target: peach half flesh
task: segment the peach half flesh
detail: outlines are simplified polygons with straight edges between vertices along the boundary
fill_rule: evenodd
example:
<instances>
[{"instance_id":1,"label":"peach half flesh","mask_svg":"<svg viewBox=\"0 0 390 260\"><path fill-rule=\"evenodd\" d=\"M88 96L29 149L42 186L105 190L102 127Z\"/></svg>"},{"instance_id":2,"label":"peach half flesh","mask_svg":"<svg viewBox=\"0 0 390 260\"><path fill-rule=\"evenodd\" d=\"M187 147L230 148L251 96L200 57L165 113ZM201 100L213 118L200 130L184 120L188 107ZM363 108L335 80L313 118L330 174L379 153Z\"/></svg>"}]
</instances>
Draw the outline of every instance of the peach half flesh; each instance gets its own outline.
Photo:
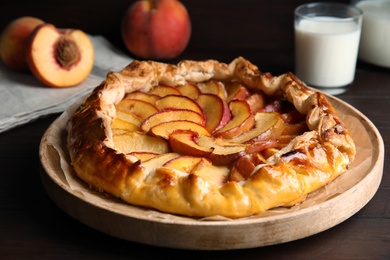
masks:
<instances>
[{"instance_id":1,"label":"peach half flesh","mask_svg":"<svg viewBox=\"0 0 390 260\"><path fill-rule=\"evenodd\" d=\"M33 74L43 83L48 86L61 88L74 86L79 84L87 78L93 67L94 59L94 49L91 40L83 31L74 29L59 29L51 24L46 23L37 27L32 33L28 42L26 52L26 56L29 67Z\"/></svg>"}]
</instances>

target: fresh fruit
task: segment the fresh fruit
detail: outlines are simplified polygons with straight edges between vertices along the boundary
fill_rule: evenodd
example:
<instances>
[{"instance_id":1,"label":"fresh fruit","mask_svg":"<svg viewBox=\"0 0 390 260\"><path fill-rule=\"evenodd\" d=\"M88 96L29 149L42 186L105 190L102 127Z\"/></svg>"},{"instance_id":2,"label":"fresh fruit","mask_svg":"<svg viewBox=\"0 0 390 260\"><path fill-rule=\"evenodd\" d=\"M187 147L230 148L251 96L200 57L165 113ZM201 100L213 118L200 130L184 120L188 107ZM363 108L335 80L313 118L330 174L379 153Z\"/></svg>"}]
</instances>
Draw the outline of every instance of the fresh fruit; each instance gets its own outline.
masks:
<instances>
[{"instance_id":1,"label":"fresh fruit","mask_svg":"<svg viewBox=\"0 0 390 260\"><path fill-rule=\"evenodd\" d=\"M231 113L227 104L224 100L217 95L213 94L200 94L196 100L196 101L202 109L204 113L206 120L206 129L211 133L217 131L224 126L230 121L231 117Z\"/></svg>"},{"instance_id":2,"label":"fresh fruit","mask_svg":"<svg viewBox=\"0 0 390 260\"><path fill-rule=\"evenodd\" d=\"M135 115L136 116L142 120L143 120L156 113L159 111L157 107L150 103L149 102L137 99L124 99L116 105L116 109L120 111Z\"/></svg>"},{"instance_id":3,"label":"fresh fruit","mask_svg":"<svg viewBox=\"0 0 390 260\"><path fill-rule=\"evenodd\" d=\"M121 26L121 33L124 44L131 53L140 58L147 59L153 59L158 60L175 58L184 51L189 41L191 33L191 23L189 15L184 5L179 0L147 0L143 1L137 1L128 8L123 18Z\"/></svg>"},{"instance_id":4,"label":"fresh fruit","mask_svg":"<svg viewBox=\"0 0 390 260\"><path fill-rule=\"evenodd\" d=\"M176 120L186 120L191 121L197 123L201 125L205 125L205 119L202 115L191 110L183 109L179 109L175 110L166 110L156 113L145 119L141 125L141 130L147 132L148 132L150 128L154 126L164 122L168 122Z\"/></svg>"},{"instance_id":5,"label":"fresh fruit","mask_svg":"<svg viewBox=\"0 0 390 260\"><path fill-rule=\"evenodd\" d=\"M0 57L5 65L15 70L22 71L27 71L29 70L25 54L26 45L29 37L33 30L39 25L45 22L37 18L28 16L24 16L16 19L9 23L3 31L0 37Z\"/></svg>"},{"instance_id":6,"label":"fresh fruit","mask_svg":"<svg viewBox=\"0 0 390 260\"><path fill-rule=\"evenodd\" d=\"M26 48L26 58L30 69L35 76L43 83L48 86L61 88L74 86L79 84L85 80L91 72L94 62L94 48L90 39L83 31L74 29L57 29L53 24L45 23L36 27L30 36Z\"/></svg>"},{"instance_id":7,"label":"fresh fruit","mask_svg":"<svg viewBox=\"0 0 390 260\"><path fill-rule=\"evenodd\" d=\"M247 102L244 100L233 100L229 103L229 107L232 114L232 119L223 127L216 132L214 136L229 139L249 130L254 124L254 117Z\"/></svg>"}]
</instances>

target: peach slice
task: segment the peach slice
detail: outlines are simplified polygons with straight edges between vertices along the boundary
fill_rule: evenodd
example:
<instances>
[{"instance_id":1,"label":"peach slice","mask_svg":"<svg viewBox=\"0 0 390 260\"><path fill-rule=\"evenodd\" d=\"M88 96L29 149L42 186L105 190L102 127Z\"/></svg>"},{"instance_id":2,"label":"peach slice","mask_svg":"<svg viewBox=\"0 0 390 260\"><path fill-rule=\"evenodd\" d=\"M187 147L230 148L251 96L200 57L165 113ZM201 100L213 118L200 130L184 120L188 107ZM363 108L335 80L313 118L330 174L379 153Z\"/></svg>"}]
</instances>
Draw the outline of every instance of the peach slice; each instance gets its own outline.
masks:
<instances>
[{"instance_id":1,"label":"peach slice","mask_svg":"<svg viewBox=\"0 0 390 260\"><path fill-rule=\"evenodd\" d=\"M74 29L58 29L52 24L45 23L36 27L31 34L26 47L26 58L30 69L35 76L44 84L51 87L69 87L77 85L84 81L91 72L94 62L94 48L90 39L83 31Z\"/></svg>"},{"instance_id":2,"label":"peach slice","mask_svg":"<svg viewBox=\"0 0 390 260\"><path fill-rule=\"evenodd\" d=\"M246 100L248 103L250 107L252 113L255 113L259 111L265 107L266 103L265 97L262 95L258 93L253 93L255 94L250 95Z\"/></svg>"},{"instance_id":3,"label":"peach slice","mask_svg":"<svg viewBox=\"0 0 390 260\"><path fill-rule=\"evenodd\" d=\"M180 109L184 109L191 110L200 114L203 115L203 112L200 106L193 100L188 97L180 95L168 95L163 97L156 102L156 107L160 110Z\"/></svg>"},{"instance_id":4,"label":"peach slice","mask_svg":"<svg viewBox=\"0 0 390 260\"><path fill-rule=\"evenodd\" d=\"M209 80L211 81L202 82L197 84L198 88L200 89L201 93L206 94L206 93L218 95L220 97L225 100L227 96L227 94L223 85L219 82L214 80Z\"/></svg>"},{"instance_id":5,"label":"peach slice","mask_svg":"<svg viewBox=\"0 0 390 260\"><path fill-rule=\"evenodd\" d=\"M145 171L149 171L149 172L153 170L161 167L167 162L181 155L177 154L177 153L168 152L170 153L159 154L149 159L142 162L142 167Z\"/></svg>"},{"instance_id":6,"label":"peach slice","mask_svg":"<svg viewBox=\"0 0 390 260\"><path fill-rule=\"evenodd\" d=\"M229 164L233 162L242 156L245 155L246 151L247 145L228 142L223 139L204 136L202 136L196 139L196 143L201 147L212 149L212 153L205 156L209 159L216 165L225 165Z\"/></svg>"},{"instance_id":7,"label":"peach slice","mask_svg":"<svg viewBox=\"0 0 390 260\"><path fill-rule=\"evenodd\" d=\"M228 95L225 101L229 103L232 100L236 99L237 100L246 100L250 95L250 93L247 88L240 83L235 81L233 82L227 83L225 87Z\"/></svg>"},{"instance_id":8,"label":"peach slice","mask_svg":"<svg viewBox=\"0 0 390 260\"><path fill-rule=\"evenodd\" d=\"M234 165L231 170L230 175L230 181L237 181L235 182L243 181L249 178L251 174L255 168L255 164L252 162L248 156L241 156L234 164Z\"/></svg>"},{"instance_id":9,"label":"peach slice","mask_svg":"<svg viewBox=\"0 0 390 260\"><path fill-rule=\"evenodd\" d=\"M150 152L130 152L132 153L128 153L128 154L133 156L139 160L139 161L143 162L151 159L159 155L158 153Z\"/></svg>"},{"instance_id":10,"label":"peach slice","mask_svg":"<svg viewBox=\"0 0 390 260\"><path fill-rule=\"evenodd\" d=\"M249 143L258 142L263 140L270 139L276 140L282 133L284 129L284 122L282 118L279 113L275 112L259 112L254 115L255 122L255 126L248 131L246 131L237 136L230 139L229 141L237 143Z\"/></svg>"},{"instance_id":11,"label":"peach slice","mask_svg":"<svg viewBox=\"0 0 390 260\"><path fill-rule=\"evenodd\" d=\"M111 128L114 129L124 129L128 131L135 131L139 130L139 127L136 125L128 121L123 120L118 118L114 118L112 122L111 123Z\"/></svg>"},{"instance_id":12,"label":"peach slice","mask_svg":"<svg viewBox=\"0 0 390 260\"><path fill-rule=\"evenodd\" d=\"M196 142L199 136L196 132L189 130L177 130L169 135L169 142L171 149L175 152L188 155L201 157L205 157L213 152L213 147L207 146L201 146Z\"/></svg>"},{"instance_id":13,"label":"peach slice","mask_svg":"<svg viewBox=\"0 0 390 260\"><path fill-rule=\"evenodd\" d=\"M195 100L201 93L200 89L193 83L188 83L186 84L177 86L177 88L182 94L183 95Z\"/></svg>"},{"instance_id":14,"label":"peach slice","mask_svg":"<svg viewBox=\"0 0 390 260\"><path fill-rule=\"evenodd\" d=\"M199 134L199 136L210 136L210 134L207 129L203 126L194 122L186 120L176 120L174 121L173 121L161 123L150 128L149 132L150 134L155 136L159 136L165 139L168 139L170 134L178 130L190 130Z\"/></svg>"},{"instance_id":15,"label":"peach slice","mask_svg":"<svg viewBox=\"0 0 390 260\"><path fill-rule=\"evenodd\" d=\"M190 174L196 175L206 181L206 182L215 184L220 187L224 185L228 180L230 169L226 166L218 166L214 165L210 162L207 160L201 160L193 169Z\"/></svg>"},{"instance_id":16,"label":"peach slice","mask_svg":"<svg viewBox=\"0 0 390 260\"><path fill-rule=\"evenodd\" d=\"M126 121L139 127L141 126L142 121L139 117L132 113L125 112L118 110L116 110L116 118L120 119L121 120Z\"/></svg>"},{"instance_id":17,"label":"peach slice","mask_svg":"<svg viewBox=\"0 0 390 260\"><path fill-rule=\"evenodd\" d=\"M251 112L250 108L248 104L245 100L233 100L229 103L229 107L232 114L232 118L225 126L218 130L215 134L216 137L220 137L230 139L240 134L249 130L254 124L254 116Z\"/></svg>"},{"instance_id":18,"label":"peach slice","mask_svg":"<svg viewBox=\"0 0 390 260\"><path fill-rule=\"evenodd\" d=\"M147 93L152 94L162 97L169 95L181 95L181 92L176 88L171 86L163 85L158 85L154 87Z\"/></svg>"},{"instance_id":19,"label":"peach slice","mask_svg":"<svg viewBox=\"0 0 390 260\"><path fill-rule=\"evenodd\" d=\"M120 111L128 113L133 114L143 120L156 113L159 111L157 107L150 103L142 100L134 99L124 99L116 105L116 109Z\"/></svg>"},{"instance_id":20,"label":"peach slice","mask_svg":"<svg viewBox=\"0 0 390 260\"><path fill-rule=\"evenodd\" d=\"M125 154L133 152L152 152L161 154L169 152L169 148L167 143L162 138L151 136L138 132L129 132L119 135L113 135L113 141L115 146L117 150Z\"/></svg>"},{"instance_id":21,"label":"peach slice","mask_svg":"<svg viewBox=\"0 0 390 260\"><path fill-rule=\"evenodd\" d=\"M231 114L228 106L226 102L221 98L217 95L213 94L200 94L196 100L199 105L202 109L204 113L206 120L206 128L210 133L217 131L224 126L229 122L231 118Z\"/></svg>"},{"instance_id":22,"label":"peach slice","mask_svg":"<svg viewBox=\"0 0 390 260\"><path fill-rule=\"evenodd\" d=\"M136 91L129 93L123 98L126 99L135 99L142 100L148 102L152 104L155 104L158 99L160 98L158 95L147 93L140 91Z\"/></svg>"},{"instance_id":23,"label":"peach slice","mask_svg":"<svg viewBox=\"0 0 390 260\"><path fill-rule=\"evenodd\" d=\"M147 132L154 126L164 122L166 122L178 120L186 120L191 121L197 123L201 125L205 125L205 118L201 115L198 113L191 110L181 109L177 109L179 110L166 110L156 113L145 119L141 125L141 130Z\"/></svg>"},{"instance_id":24,"label":"peach slice","mask_svg":"<svg viewBox=\"0 0 390 260\"><path fill-rule=\"evenodd\" d=\"M128 130L127 129L117 128L112 128L112 135L120 135L125 134L129 132L132 132Z\"/></svg>"},{"instance_id":25,"label":"peach slice","mask_svg":"<svg viewBox=\"0 0 390 260\"><path fill-rule=\"evenodd\" d=\"M176 169L188 173L192 171L194 167L200 163L200 161L204 160L208 160L206 159L201 157L197 157L185 155L182 155L166 162L167 163L163 164L163 167L167 167Z\"/></svg>"}]
</instances>

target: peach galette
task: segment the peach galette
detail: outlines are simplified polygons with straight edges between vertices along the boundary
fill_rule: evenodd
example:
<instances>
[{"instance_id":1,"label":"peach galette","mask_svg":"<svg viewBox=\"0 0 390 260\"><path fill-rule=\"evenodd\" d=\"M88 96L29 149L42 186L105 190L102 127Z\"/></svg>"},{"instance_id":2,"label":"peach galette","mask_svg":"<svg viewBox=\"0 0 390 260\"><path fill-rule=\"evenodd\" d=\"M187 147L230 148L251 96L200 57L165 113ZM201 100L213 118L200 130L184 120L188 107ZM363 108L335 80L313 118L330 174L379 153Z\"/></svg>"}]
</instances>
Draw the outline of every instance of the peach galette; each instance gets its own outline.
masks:
<instances>
[{"instance_id":1,"label":"peach galette","mask_svg":"<svg viewBox=\"0 0 390 260\"><path fill-rule=\"evenodd\" d=\"M275 207L289 207L304 200L308 194L322 187L346 171L355 155L355 145L346 127L324 95L307 87L292 74L288 73L278 76L260 72L257 67L240 56L228 65L214 60L202 61L183 61L176 65L150 61L134 61L121 71L108 73L107 77L86 99L73 115L67 124L68 136L68 148L75 173L93 189L111 194L133 205L146 207L169 213L197 217L220 215L231 218L237 218L259 213Z\"/></svg>"}]
</instances>

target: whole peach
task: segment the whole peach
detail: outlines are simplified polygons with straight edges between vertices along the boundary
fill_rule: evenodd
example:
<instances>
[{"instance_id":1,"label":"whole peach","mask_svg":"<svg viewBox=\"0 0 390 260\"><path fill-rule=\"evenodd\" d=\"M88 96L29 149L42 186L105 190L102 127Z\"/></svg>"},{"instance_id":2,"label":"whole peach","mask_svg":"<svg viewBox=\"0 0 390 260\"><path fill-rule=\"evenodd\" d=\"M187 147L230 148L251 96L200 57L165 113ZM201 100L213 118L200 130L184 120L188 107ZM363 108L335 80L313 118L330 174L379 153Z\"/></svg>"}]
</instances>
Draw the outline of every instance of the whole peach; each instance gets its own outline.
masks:
<instances>
[{"instance_id":1,"label":"whole peach","mask_svg":"<svg viewBox=\"0 0 390 260\"><path fill-rule=\"evenodd\" d=\"M42 20L37 18L28 16L24 16L11 21L3 31L0 38L0 56L4 63L4 64L13 69L20 71L27 71L28 67L27 62L25 56L25 48L27 40L33 30L39 25L44 23Z\"/></svg>"},{"instance_id":2,"label":"whole peach","mask_svg":"<svg viewBox=\"0 0 390 260\"><path fill-rule=\"evenodd\" d=\"M124 16L121 27L122 38L126 47L131 53L140 58L162 60L175 58L184 51L189 41L191 33L191 23L189 15L184 5L179 0L140 0L131 5L127 10Z\"/></svg>"},{"instance_id":3,"label":"whole peach","mask_svg":"<svg viewBox=\"0 0 390 260\"><path fill-rule=\"evenodd\" d=\"M92 70L94 62L94 48L91 40L87 34L80 29L64 28L60 29L49 23L44 23L36 27L27 40L25 53L28 65L33 75L44 84L50 87L63 88L78 85L86 79Z\"/></svg>"}]
</instances>

